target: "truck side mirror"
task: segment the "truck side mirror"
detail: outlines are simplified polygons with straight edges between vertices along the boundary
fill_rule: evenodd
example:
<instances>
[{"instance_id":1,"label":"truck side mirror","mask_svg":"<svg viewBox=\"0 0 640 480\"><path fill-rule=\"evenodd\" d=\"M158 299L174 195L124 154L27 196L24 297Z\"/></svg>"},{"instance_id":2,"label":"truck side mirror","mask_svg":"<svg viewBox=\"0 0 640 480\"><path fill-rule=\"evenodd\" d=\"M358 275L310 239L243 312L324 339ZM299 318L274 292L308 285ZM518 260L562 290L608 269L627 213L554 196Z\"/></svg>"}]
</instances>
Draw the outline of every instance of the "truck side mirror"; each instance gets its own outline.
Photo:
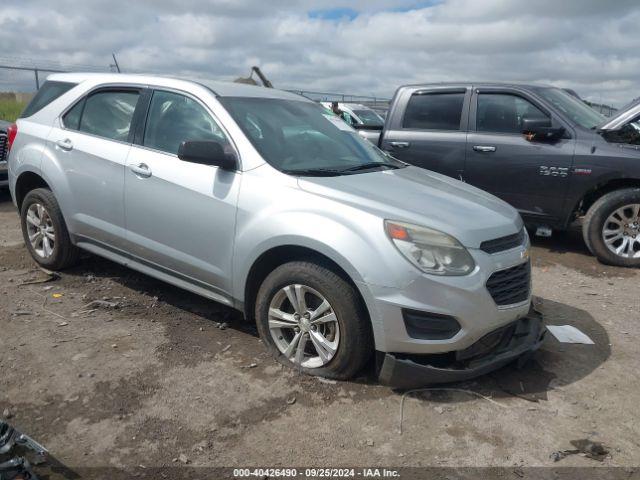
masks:
<instances>
[{"instance_id":1,"label":"truck side mirror","mask_svg":"<svg viewBox=\"0 0 640 480\"><path fill-rule=\"evenodd\" d=\"M530 118L524 117L522 121L522 133L524 134L528 141L553 141L559 139L564 135L565 129L562 127L553 128L550 118Z\"/></svg>"}]
</instances>

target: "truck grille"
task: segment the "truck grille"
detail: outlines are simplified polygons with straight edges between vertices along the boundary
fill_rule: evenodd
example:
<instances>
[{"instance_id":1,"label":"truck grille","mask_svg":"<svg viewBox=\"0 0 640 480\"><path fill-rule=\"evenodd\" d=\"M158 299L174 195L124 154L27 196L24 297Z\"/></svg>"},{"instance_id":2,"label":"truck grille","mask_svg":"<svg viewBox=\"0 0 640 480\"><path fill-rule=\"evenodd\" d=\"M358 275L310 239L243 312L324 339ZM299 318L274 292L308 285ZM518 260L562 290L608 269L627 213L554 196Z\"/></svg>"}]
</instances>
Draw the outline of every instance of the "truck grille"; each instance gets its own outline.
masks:
<instances>
[{"instance_id":1,"label":"truck grille","mask_svg":"<svg viewBox=\"0 0 640 480\"><path fill-rule=\"evenodd\" d=\"M486 287L495 302L499 306L506 306L522 302L528 299L530 291L530 284L531 270L530 263L526 262L510 268L494 272L487 281Z\"/></svg>"},{"instance_id":2,"label":"truck grille","mask_svg":"<svg viewBox=\"0 0 640 480\"><path fill-rule=\"evenodd\" d=\"M2 131L0 131L0 162L6 161L6 156L7 136L6 132Z\"/></svg>"},{"instance_id":3,"label":"truck grille","mask_svg":"<svg viewBox=\"0 0 640 480\"><path fill-rule=\"evenodd\" d=\"M488 254L492 254L518 247L524 244L525 238L524 226L518 233L482 242L479 248Z\"/></svg>"}]
</instances>

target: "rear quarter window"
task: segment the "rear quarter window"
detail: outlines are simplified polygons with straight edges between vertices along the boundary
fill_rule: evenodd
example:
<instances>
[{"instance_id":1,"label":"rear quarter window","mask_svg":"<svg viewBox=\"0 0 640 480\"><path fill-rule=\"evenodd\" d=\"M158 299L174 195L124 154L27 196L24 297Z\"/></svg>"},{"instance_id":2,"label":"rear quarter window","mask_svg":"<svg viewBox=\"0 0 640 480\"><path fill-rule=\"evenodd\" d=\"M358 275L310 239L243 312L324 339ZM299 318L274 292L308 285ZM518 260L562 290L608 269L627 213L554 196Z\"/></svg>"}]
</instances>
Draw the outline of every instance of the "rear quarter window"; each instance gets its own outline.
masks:
<instances>
[{"instance_id":1,"label":"rear quarter window","mask_svg":"<svg viewBox=\"0 0 640 480\"><path fill-rule=\"evenodd\" d=\"M77 85L78 84L70 82L46 81L30 102L22 113L19 118L25 118L31 116L42 109Z\"/></svg>"},{"instance_id":2,"label":"rear quarter window","mask_svg":"<svg viewBox=\"0 0 640 480\"><path fill-rule=\"evenodd\" d=\"M403 128L409 129L430 130L460 130L460 126L465 93L463 92L449 92L445 93L418 93L411 96L408 103L403 120Z\"/></svg>"}]
</instances>

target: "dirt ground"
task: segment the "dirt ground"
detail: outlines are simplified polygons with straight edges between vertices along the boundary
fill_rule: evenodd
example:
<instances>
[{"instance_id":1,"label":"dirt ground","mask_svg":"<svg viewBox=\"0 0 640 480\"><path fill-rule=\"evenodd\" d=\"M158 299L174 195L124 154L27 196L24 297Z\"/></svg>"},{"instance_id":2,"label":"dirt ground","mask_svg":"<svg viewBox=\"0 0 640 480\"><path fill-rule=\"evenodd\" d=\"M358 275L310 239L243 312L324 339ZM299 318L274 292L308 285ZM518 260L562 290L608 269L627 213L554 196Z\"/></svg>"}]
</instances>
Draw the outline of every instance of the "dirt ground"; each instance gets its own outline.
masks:
<instances>
[{"instance_id":1,"label":"dirt ground","mask_svg":"<svg viewBox=\"0 0 640 480\"><path fill-rule=\"evenodd\" d=\"M80 265L48 283L24 284L43 278L23 246L18 217L6 191L0 194L0 412L9 413L11 423L49 448L53 456L70 471L93 467L150 468L190 467L363 466L493 466L508 467L521 477L519 469L534 466L632 467L640 465L640 423L636 418L640 397L640 313L640 272L603 266L587 254L578 234L566 234L534 243L534 290L548 324L572 324L593 338L595 345L563 345L548 336L543 347L521 371L512 366L473 381L406 396L401 434L399 428L402 393L376 384L369 374L352 382L336 383L322 381L285 369L266 355L254 328L230 309L88 254ZM571 440L588 439L602 442L611 453L601 462L576 453L554 463L549 454L573 448ZM116 303L116 308L84 307L95 299Z\"/></svg>"}]
</instances>

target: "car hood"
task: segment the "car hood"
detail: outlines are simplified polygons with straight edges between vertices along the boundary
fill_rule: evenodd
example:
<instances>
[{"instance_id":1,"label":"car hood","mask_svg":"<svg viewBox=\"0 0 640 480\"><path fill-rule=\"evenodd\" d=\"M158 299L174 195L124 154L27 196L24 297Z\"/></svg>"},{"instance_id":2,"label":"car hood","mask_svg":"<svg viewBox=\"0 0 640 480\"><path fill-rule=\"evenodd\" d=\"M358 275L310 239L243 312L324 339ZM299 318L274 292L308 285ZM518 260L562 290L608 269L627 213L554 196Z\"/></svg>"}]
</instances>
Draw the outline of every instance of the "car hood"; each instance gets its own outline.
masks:
<instances>
[{"instance_id":1,"label":"car hood","mask_svg":"<svg viewBox=\"0 0 640 480\"><path fill-rule=\"evenodd\" d=\"M310 193L317 194L366 211L382 218L408 222L436 229L452 235L468 248L478 248L481 242L516 233L524 226L520 216L514 208L494 196L460 181L416 167L410 166L405 168L331 177L301 177L298 182L300 188Z\"/></svg>"},{"instance_id":2,"label":"car hood","mask_svg":"<svg viewBox=\"0 0 640 480\"><path fill-rule=\"evenodd\" d=\"M640 115L640 99L636 99L623 107L613 116L606 119L603 123L598 126L598 130L603 131L613 131L617 130L633 119Z\"/></svg>"}]
</instances>

